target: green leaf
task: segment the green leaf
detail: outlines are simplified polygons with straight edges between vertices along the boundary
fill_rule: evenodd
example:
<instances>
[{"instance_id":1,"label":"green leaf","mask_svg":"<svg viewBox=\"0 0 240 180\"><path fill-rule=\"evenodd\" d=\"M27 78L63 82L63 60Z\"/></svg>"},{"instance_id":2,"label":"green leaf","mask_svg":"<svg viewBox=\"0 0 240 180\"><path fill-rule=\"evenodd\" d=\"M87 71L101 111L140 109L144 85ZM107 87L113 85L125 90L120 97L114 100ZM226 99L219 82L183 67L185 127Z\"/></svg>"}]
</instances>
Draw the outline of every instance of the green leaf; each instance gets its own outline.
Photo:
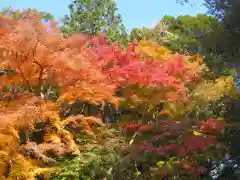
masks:
<instances>
[{"instance_id":1,"label":"green leaf","mask_svg":"<svg viewBox=\"0 0 240 180\"><path fill-rule=\"evenodd\" d=\"M157 165L159 168L164 167L162 166L166 163L163 161L159 161L158 160Z\"/></svg>"}]
</instances>

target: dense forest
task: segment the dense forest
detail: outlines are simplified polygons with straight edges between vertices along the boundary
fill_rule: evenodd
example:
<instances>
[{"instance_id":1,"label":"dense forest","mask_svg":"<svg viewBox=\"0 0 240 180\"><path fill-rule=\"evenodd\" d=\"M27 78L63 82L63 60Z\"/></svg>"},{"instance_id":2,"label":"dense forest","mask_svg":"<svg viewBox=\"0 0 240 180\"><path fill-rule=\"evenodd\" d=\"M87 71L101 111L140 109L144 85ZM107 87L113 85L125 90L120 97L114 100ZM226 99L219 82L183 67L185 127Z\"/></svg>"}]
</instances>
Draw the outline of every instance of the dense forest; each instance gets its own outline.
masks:
<instances>
[{"instance_id":1,"label":"dense forest","mask_svg":"<svg viewBox=\"0 0 240 180\"><path fill-rule=\"evenodd\" d=\"M129 33L122 20L121 15L117 13L117 4L111 0L74 0L69 5L69 14L60 22L49 12L43 12L36 9L14 9L7 7L0 12L0 172L0 180L153 180L183 180L187 179L200 180L240 180L240 148L239 144L240 132L239 114L240 104L239 80L240 66L239 58L240 52L240 13L240 3L233 0L203 0L208 12L194 16L186 15L175 17L169 15L163 16L154 27L133 28ZM195 3L190 0L178 0L182 5Z\"/></svg>"}]
</instances>

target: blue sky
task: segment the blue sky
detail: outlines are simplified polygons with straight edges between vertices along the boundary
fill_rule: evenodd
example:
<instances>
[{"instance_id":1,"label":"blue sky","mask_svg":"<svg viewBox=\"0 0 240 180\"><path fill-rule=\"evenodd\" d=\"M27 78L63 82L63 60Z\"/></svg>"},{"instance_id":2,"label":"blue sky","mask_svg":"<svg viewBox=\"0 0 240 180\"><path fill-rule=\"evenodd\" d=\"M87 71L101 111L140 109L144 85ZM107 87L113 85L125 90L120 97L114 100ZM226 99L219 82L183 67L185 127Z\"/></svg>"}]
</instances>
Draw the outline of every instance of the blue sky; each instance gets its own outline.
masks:
<instances>
[{"instance_id":1,"label":"blue sky","mask_svg":"<svg viewBox=\"0 0 240 180\"><path fill-rule=\"evenodd\" d=\"M191 15L195 15L199 13L207 12L205 8L201 6L201 0L194 6L192 7L189 5L182 6L176 3L176 0L128 0L130 1L124 0L116 0L117 6L119 8L119 12L122 16L125 26L130 30L135 27L140 27L144 26L151 27L153 23L159 20L165 15L169 15L176 16L188 14ZM54 15L57 19L62 17L68 13L68 5L72 0L1 0L0 7L1 9L5 7L12 6L15 8L25 9L26 8L35 8L40 11L44 11L49 12Z\"/></svg>"}]
</instances>

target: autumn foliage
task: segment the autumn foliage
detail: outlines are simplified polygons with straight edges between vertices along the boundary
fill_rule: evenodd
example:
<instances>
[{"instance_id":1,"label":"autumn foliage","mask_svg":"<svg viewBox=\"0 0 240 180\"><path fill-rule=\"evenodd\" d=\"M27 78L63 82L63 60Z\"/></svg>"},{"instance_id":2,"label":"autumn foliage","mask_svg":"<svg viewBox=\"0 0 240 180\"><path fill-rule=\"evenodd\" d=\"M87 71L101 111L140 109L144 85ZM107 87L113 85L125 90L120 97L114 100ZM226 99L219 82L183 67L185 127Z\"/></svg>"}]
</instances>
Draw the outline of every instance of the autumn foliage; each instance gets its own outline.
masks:
<instances>
[{"instance_id":1,"label":"autumn foliage","mask_svg":"<svg viewBox=\"0 0 240 180\"><path fill-rule=\"evenodd\" d=\"M47 27L41 21L40 17L32 12L26 12L24 19L18 21L5 17L1 17L2 24L0 41L1 57L1 65L2 70L10 70L14 73L8 74L3 74L0 79L0 83L2 88L2 107L1 112L3 117L1 121L1 132L3 137L1 141L2 153L2 160L6 159L6 161L1 167L1 176L14 179L24 173L22 177L28 179L34 178L41 170L36 169L36 174L29 166L28 157L24 157L29 153L26 151L33 151L35 158L44 163L54 160L47 156L50 152L59 155L78 152L77 146L71 133L65 129L68 126L72 125L81 127L83 131L94 136L91 127L95 125L103 125L100 119L96 117L72 116L65 119L61 119L59 112L63 103L72 103L78 99L94 104L101 104L108 102L117 106L117 99L114 95L115 86L108 81L108 77L101 72L101 67L96 64L97 60L87 55L88 49L84 44L85 38L80 36L63 38L60 32L56 29L55 24L51 24L51 30L47 30ZM57 88L60 94L55 101L49 101L47 95L47 89L51 87ZM31 140L36 132L36 124L41 125L42 136L40 140ZM20 133L23 133L26 139L21 146L20 139L21 141ZM14 170L13 161L19 162L19 167ZM33 169L39 162L31 164ZM13 139L10 142L6 136ZM9 142L13 144L6 146ZM20 163L26 161L28 164ZM20 151L25 151L21 155ZM13 169L8 168L13 167Z\"/></svg>"},{"instance_id":2,"label":"autumn foliage","mask_svg":"<svg viewBox=\"0 0 240 180\"><path fill-rule=\"evenodd\" d=\"M142 134L150 133L149 139L139 139L127 148L128 153L138 149L140 154L145 153L157 154L158 160L176 157L174 164L178 167L189 170L187 163L195 163L196 167L193 171L198 173L204 168L196 164L191 153L203 152L211 145L218 144L215 134L224 130L225 124L213 119L207 120L200 123L191 121L186 116L198 108L207 107L209 102L217 99L227 93L232 92L232 77L226 77L216 80L203 78L203 75L208 69L199 55L189 57L184 55L171 53L168 49L152 43L143 41L136 44L131 44L125 51L116 45L109 45L107 39L102 36L94 37L89 37L81 35L63 36L57 27L57 23L53 22L49 25L44 24L36 12L26 11L22 20L14 20L5 16L0 17L1 26L0 31L0 46L1 58L0 65L1 71L0 82L1 90L0 94L1 100L0 114L1 118L0 137L0 176L4 179L35 179L36 175L46 178L56 170L57 157L75 156L80 153L76 137L81 131L95 139L101 128L105 129L100 112L90 114L79 112L75 115L70 113L77 101L83 102L86 106L90 104L100 108L110 104L115 108L115 112L129 110L133 111L130 117L125 119L130 122L120 125L123 131L132 135L137 132ZM163 115L167 120L160 120ZM125 117L123 112L120 119ZM173 139L168 141L167 137Z\"/></svg>"}]
</instances>

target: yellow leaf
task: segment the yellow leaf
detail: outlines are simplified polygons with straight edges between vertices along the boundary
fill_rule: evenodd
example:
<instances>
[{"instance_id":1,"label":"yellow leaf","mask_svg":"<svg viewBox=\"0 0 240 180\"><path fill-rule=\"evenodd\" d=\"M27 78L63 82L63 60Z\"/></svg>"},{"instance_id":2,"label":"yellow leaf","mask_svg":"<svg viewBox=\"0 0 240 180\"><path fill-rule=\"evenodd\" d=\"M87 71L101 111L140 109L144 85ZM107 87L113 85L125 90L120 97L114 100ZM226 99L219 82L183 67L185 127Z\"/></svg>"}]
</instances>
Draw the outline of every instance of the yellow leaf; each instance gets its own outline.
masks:
<instances>
[{"instance_id":1,"label":"yellow leaf","mask_svg":"<svg viewBox=\"0 0 240 180\"><path fill-rule=\"evenodd\" d=\"M193 135L196 136L203 136L203 134L199 132L193 130Z\"/></svg>"}]
</instances>

